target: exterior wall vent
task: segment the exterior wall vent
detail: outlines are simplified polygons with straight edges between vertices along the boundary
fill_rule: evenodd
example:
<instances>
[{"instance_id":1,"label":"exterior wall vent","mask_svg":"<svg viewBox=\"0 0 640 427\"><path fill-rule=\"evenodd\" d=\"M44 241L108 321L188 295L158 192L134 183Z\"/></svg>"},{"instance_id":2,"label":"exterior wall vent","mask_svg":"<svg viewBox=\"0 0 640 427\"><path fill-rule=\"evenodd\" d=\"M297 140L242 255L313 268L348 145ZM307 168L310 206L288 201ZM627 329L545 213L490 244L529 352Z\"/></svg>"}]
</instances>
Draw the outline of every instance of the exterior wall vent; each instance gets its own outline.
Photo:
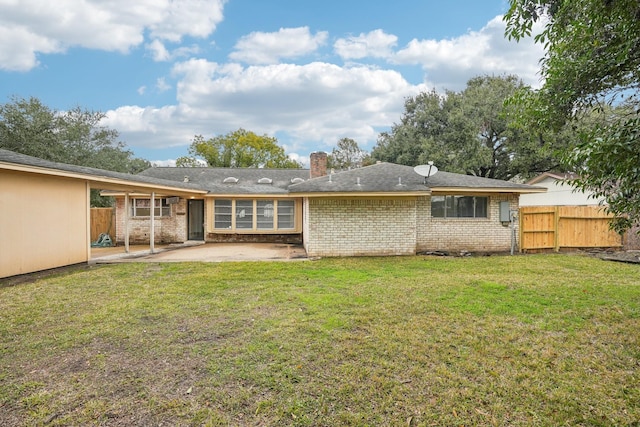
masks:
<instances>
[{"instance_id":1,"label":"exterior wall vent","mask_svg":"<svg viewBox=\"0 0 640 427\"><path fill-rule=\"evenodd\" d=\"M234 184L238 182L239 180L237 178L233 177L228 177L223 180L223 183L232 183Z\"/></svg>"}]
</instances>

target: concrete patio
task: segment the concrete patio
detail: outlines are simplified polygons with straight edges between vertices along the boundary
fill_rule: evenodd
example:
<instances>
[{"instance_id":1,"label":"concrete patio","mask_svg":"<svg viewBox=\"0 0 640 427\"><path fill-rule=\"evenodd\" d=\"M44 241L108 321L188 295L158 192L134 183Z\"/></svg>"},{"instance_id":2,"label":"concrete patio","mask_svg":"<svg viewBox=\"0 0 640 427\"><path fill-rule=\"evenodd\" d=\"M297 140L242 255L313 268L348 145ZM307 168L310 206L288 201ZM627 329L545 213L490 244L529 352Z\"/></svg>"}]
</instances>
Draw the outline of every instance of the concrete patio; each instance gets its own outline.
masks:
<instances>
[{"instance_id":1,"label":"concrete patio","mask_svg":"<svg viewBox=\"0 0 640 427\"><path fill-rule=\"evenodd\" d=\"M185 244L165 245L156 245L154 253L150 252L149 245L131 245L129 253L125 253L123 246L103 248L92 248L90 264L104 264L124 262L218 262L241 261L287 261L308 259L304 249L301 245L261 243L218 243L186 242Z\"/></svg>"}]
</instances>

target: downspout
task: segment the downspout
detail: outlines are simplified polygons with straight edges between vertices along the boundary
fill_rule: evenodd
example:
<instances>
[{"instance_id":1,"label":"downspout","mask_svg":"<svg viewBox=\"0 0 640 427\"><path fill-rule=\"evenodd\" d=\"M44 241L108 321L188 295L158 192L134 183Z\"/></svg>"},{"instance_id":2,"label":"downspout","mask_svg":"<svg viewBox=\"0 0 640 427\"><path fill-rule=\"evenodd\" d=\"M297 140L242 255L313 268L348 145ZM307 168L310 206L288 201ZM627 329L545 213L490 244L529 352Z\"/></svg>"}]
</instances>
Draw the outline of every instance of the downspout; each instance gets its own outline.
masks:
<instances>
[{"instance_id":1,"label":"downspout","mask_svg":"<svg viewBox=\"0 0 640 427\"><path fill-rule=\"evenodd\" d=\"M91 201L91 188L89 182L85 180L86 188L86 222L87 250L87 261L91 261Z\"/></svg>"}]
</instances>

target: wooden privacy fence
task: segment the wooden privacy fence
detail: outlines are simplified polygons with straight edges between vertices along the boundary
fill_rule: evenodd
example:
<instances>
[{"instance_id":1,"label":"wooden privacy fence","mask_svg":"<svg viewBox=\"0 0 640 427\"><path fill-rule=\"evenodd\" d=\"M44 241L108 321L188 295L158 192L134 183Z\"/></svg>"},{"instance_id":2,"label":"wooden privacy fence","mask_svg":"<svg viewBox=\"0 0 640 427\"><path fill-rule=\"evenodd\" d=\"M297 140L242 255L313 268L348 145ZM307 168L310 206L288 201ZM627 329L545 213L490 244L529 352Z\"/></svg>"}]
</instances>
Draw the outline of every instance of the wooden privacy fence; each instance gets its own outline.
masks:
<instances>
[{"instance_id":1,"label":"wooden privacy fence","mask_svg":"<svg viewBox=\"0 0 640 427\"><path fill-rule=\"evenodd\" d=\"M618 248L622 246L622 236L609 228L610 220L612 216L606 213L602 207L598 206L531 206L520 208L520 247L522 252L541 252L550 250L557 251L564 249L593 248Z\"/></svg>"},{"instance_id":2,"label":"wooden privacy fence","mask_svg":"<svg viewBox=\"0 0 640 427\"><path fill-rule=\"evenodd\" d=\"M91 208L90 213L91 242L97 241L100 234L103 233L108 233L113 240L115 240L115 208Z\"/></svg>"}]
</instances>

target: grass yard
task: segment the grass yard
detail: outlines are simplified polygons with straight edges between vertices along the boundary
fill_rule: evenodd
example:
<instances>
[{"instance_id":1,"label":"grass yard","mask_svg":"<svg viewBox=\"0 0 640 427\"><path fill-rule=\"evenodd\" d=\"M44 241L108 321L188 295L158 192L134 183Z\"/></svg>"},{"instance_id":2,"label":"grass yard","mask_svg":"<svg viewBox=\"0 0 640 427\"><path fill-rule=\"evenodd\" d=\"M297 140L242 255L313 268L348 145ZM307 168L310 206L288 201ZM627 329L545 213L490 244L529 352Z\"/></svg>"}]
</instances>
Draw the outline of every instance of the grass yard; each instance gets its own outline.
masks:
<instances>
[{"instance_id":1,"label":"grass yard","mask_svg":"<svg viewBox=\"0 0 640 427\"><path fill-rule=\"evenodd\" d=\"M509 257L455 258L416 257L329 259L310 262L200 264L196 263L124 264L76 270L17 285L0 287L0 426L37 425L100 425L371 426L640 426L640 267L573 255L534 255Z\"/></svg>"}]
</instances>

